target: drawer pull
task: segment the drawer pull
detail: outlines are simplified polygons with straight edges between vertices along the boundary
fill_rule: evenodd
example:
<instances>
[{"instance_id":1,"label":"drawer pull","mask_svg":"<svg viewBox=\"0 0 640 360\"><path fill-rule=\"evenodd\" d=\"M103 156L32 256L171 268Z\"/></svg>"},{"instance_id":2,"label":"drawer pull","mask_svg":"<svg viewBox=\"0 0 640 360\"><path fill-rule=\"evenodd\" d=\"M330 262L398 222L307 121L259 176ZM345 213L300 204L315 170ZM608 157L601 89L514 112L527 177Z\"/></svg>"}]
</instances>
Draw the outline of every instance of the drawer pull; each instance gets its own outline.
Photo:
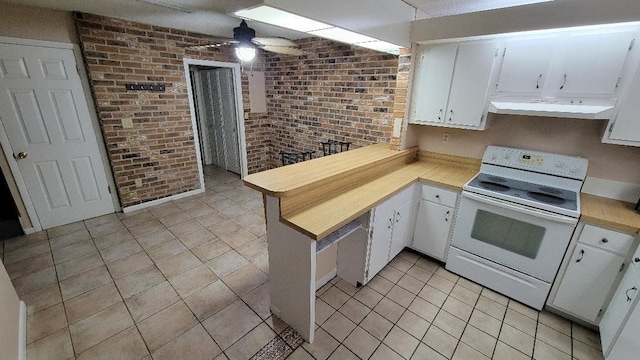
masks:
<instances>
[{"instance_id":1,"label":"drawer pull","mask_svg":"<svg viewBox=\"0 0 640 360\"><path fill-rule=\"evenodd\" d=\"M606 238L602 238L601 241L603 243L608 243L609 240Z\"/></svg>"},{"instance_id":2,"label":"drawer pull","mask_svg":"<svg viewBox=\"0 0 640 360\"><path fill-rule=\"evenodd\" d=\"M635 259L634 257L634 262L640 262L640 257L636 257Z\"/></svg>"},{"instance_id":3,"label":"drawer pull","mask_svg":"<svg viewBox=\"0 0 640 360\"><path fill-rule=\"evenodd\" d=\"M629 302L633 299L629 296L629 291L637 291L637 287L635 286L627 290L625 294L627 298L627 302Z\"/></svg>"},{"instance_id":4,"label":"drawer pull","mask_svg":"<svg viewBox=\"0 0 640 360\"><path fill-rule=\"evenodd\" d=\"M435 196L438 200L440 197L440 195L435 195Z\"/></svg>"},{"instance_id":5,"label":"drawer pull","mask_svg":"<svg viewBox=\"0 0 640 360\"><path fill-rule=\"evenodd\" d=\"M580 262L583 259L585 251L582 249L581 251L580 249L580 254L577 260L576 259L576 263Z\"/></svg>"}]
</instances>

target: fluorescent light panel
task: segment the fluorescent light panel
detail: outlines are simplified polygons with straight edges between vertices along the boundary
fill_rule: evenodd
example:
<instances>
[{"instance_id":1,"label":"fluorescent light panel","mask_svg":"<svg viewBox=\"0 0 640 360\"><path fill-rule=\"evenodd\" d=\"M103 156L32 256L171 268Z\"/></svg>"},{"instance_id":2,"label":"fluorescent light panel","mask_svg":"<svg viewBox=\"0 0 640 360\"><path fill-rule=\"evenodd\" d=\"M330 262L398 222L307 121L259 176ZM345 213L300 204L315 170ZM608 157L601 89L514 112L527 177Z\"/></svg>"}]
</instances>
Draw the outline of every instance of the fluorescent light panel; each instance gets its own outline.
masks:
<instances>
[{"instance_id":1,"label":"fluorescent light panel","mask_svg":"<svg viewBox=\"0 0 640 360\"><path fill-rule=\"evenodd\" d=\"M236 16L286 28L316 36L330 39L375 50L390 53L397 55L402 47L351 31L330 25L280 10L266 5L262 5L254 8L235 12Z\"/></svg>"}]
</instances>

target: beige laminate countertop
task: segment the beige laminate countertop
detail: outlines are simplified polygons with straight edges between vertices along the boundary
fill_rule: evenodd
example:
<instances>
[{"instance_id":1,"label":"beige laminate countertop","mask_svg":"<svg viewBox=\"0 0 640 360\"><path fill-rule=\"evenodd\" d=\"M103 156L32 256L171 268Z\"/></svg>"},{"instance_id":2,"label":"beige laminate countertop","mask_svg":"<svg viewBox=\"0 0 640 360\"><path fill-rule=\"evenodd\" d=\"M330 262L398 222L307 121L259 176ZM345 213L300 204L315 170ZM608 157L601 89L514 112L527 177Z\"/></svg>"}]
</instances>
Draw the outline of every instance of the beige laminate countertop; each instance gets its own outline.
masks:
<instances>
[{"instance_id":1,"label":"beige laminate countertop","mask_svg":"<svg viewBox=\"0 0 640 360\"><path fill-rule=\"evenodd\" d=\"M629 233L640 234L640 213L634 210L634 204L613 199L582 193L581 196L581 220L584 221L617 229Z\"/></svg>"}]
</instances>

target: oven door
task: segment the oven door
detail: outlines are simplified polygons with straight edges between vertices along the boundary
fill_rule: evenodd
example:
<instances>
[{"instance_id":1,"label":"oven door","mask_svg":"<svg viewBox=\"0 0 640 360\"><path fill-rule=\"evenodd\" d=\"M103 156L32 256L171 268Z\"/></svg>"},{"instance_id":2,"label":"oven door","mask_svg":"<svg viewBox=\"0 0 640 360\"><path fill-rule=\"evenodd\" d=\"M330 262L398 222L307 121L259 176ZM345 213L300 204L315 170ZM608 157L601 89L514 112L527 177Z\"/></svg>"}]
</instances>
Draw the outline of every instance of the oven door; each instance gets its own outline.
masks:
<instances>
[{"instance_id":1,"label":"oven door","mask_svg":"<svg viewBox=\"0 0 640 360\"><path fill-rule=\"evenodd\" d=\"M463 192L456 217L452 245L473 254L550 283L554 280L578 220L573 218L467 192Z\"/></svg>"}]
</instances>

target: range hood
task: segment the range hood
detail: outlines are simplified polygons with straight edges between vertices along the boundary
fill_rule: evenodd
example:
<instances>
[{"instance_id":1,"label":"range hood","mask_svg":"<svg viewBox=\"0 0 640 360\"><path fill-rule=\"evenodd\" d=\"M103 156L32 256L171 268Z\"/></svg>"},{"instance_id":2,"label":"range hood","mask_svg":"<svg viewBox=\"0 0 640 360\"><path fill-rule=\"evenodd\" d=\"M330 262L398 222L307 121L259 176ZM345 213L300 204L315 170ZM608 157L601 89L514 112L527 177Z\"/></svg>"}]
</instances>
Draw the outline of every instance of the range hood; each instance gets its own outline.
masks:
<instances>
[{"instance_id":1,"label":"range hood","mask_svg":"<svg viewBox=\"0 0 640 360\"><path fill-rule=\"evenodd\" d=\"M595 100L588 103L581 100L561 100L555 99L547 101L536 100L522 101L515 99L506 99L495 99L490 102L488 110L490 113L516 115L535 116L564 118L581 119L610 119L612 115L615 104L615 100Z\"/></svg>"}]
</instances>

